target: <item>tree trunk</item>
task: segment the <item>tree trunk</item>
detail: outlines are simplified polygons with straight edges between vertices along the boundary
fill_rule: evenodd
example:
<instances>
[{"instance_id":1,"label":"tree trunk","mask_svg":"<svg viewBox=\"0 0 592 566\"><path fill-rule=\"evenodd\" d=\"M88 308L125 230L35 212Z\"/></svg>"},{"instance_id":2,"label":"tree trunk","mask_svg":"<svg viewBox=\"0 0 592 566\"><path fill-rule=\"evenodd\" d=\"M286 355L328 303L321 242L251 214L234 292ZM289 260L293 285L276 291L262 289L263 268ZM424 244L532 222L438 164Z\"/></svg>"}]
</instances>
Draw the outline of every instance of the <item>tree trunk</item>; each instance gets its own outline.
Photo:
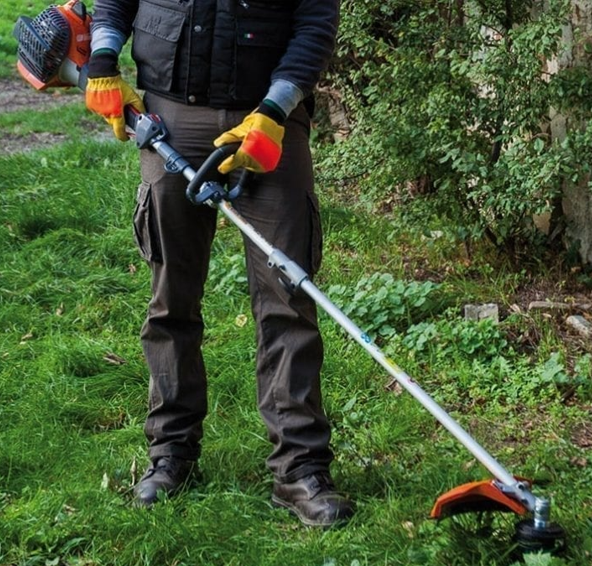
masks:
<instances>
[{"instance_id":1,"label":"tree trunk","mask_svg":"<svg viewBox=\"0 0 592 566\"><path fill-rule=\"evenodd\" d=\"M563 191L562 207L566 224L566 245L579 251L583 263L592 265L592 192L589 186L590 178L588 176L577 185L566 182ZM572 22L564 31L564 53L555 61L549 61L549 71L556 71L574 66L586 66L592 73L592 63L589 56L585 50L584 45L592 40L592 0L571 0L572 6ZM582 124L576 123L567 116L554 114L551 126L551 131L554 138L560 140L564 138L570 129L580 128Z\"/></svg>"}]
</instances>

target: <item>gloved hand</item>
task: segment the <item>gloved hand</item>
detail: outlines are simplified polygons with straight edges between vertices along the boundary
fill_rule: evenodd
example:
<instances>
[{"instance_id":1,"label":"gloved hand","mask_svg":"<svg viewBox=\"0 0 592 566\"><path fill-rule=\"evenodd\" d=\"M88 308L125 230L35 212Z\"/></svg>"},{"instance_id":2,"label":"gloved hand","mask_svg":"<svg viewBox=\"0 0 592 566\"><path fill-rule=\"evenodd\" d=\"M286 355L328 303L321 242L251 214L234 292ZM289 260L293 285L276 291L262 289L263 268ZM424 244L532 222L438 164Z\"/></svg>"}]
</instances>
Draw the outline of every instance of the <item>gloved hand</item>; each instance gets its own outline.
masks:
<instances>
[{"instance_id":1,"label":"gloved hand","mask_svg":"<svg viewBox=\"0 0 592 566\"><path fill-rule=\"evenodd\" d=\"M107 122L112 126L116 138L122 141L128 141L128 136L125 129L124 107L129 104L140 112L145 112L144 104L137 93L122 78L117 65L117 54L110 50L102 50L92 55L89 61L85 101L88 109L104 117Z\"/></svg>"},{"instance_id":2,"label":"gloved hand","mask_svg":"<svg viewBox=\"0 0 592 566\"><path fill-rule=\"evenodd\" d=\"M215 147L237 142L242 142L236 153L226 159L219 165L218 171L225 175L234 169L242 167L257 173L264 173L272 171L276 168L280 160L282 151L282 142L285 130L282 124L284 117L280 112L263 102L258 109L247 116L242 123L218 137L214 142Z\"/></svg>"}]
</instances>

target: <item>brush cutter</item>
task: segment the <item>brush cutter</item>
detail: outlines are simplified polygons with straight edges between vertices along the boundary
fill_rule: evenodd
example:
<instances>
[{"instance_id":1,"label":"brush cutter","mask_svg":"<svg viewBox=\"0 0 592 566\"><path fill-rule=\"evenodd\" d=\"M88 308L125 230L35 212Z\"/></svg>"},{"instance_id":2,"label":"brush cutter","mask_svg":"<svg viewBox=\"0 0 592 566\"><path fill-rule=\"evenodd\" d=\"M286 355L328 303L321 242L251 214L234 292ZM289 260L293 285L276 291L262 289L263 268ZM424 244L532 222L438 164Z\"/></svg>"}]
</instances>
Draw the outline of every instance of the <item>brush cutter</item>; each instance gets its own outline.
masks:
<instances>
[{"instance_id":1,"label":"brush cutter","mask_svg":"<svg viewBox=\"0 0 592 566\"><path fill-rule=\"evenodd\" d=\"M493 479L465 484L455 488L438 498L430 513L431 518L440 519L466 512L495 510L508 511L527 518L518 522L515 539L520 549L526 550L558 551L565 546L565 532L560 526L550 521L550 500L533 495L530 481L512 475L473 438L406 373L382 352L366 333L351 320L316 287L302 268L278 249L265 240L230 204L242 193L249 176L245 171L234 188L225 188L220 183L205 180L210 172L237 149L239 144L231 144L215 150L196 172L188 161L166 142L167 130L161 119L154 114L142 114L126 109L126 122L138 148L151 148L163 158L165 170L182 175L188 180L186 196L195 205L209 205L216 208L243 232L268 258L268 266L278 271L281 282L292 292L306 293L352 337L370 356L426 409L493 475ZM20 17L14 30L18 41L18 69L25 80L39 90L56 86L77 86L84 90L86 79L85 65L90 53L90 16L80 0L71 0L62 6L50 6L34 19Z\"/></svg>"}]
</instances>

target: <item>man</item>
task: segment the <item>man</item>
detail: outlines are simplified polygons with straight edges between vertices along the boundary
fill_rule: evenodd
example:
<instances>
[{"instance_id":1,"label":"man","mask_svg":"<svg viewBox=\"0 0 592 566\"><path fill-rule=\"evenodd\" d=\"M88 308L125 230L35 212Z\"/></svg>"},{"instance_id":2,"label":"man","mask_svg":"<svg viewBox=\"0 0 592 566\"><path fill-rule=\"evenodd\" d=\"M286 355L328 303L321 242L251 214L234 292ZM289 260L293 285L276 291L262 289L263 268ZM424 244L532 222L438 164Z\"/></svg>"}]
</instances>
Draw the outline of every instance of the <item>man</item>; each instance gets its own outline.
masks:
<instances>
[{"instance_id":1,"label":"man","mask_svg":"<svg viewBox=\"0 0 592 566\"><path fill-rule=\"evenodd\" d=\"M86 101L89 108L105 117L112 125L117 138L127 140L121 109L126 104L161 116L170 133L169 142L197 169L216 146L241 141L239 150L220 165L219 172L234 179L242 167L260 174L236 203L237 210L266 238L313 275L319 267L321 241L317 199L314 194L309 138L311 92L333 50L338 20L339 0L96 0ZM206 374L200 349L204 328L200 307L217 218L215 208L193 206L185 197L185 179L165 172L161 158L149 149L141 152L142 178L134 221L137 243L151 269L153 294L141 335L144 352L150 371L149 412L145 425L151 465L134 490L137 505L151 506L162 490L171 496L186 483L200 454L203 420L206 414ZM278 274L267 267L267 257L246 239L245 247L252 311L256 322L258 347L257 361L258 405L274 449L266 462L274 475L273 502L294 512L305 525L328 526L350 518L353 505L336 491L328 470L334 455L329 448L330 428L321 403L320 376L323 352L313 300L299 294L291 295L278 281ZM119 73L116 58L133 30L132 54L137 66L138 86L145 90L144 104Z\"/></svg>"}]
</instances>

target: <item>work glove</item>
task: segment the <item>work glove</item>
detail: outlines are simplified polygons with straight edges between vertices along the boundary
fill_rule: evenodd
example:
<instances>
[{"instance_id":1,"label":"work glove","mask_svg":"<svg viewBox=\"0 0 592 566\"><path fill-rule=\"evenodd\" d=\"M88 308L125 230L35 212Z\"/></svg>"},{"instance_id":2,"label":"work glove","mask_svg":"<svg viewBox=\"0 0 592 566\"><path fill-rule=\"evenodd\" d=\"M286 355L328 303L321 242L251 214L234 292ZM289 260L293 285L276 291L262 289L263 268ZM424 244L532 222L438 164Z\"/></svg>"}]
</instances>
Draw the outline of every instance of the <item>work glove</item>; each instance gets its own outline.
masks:
<instances>
[{"instance_id":1,"label":"work glove","mask_svg":"<svg viewBox=\"0 0 592 566\"><path fill-rule=\"evenodd\" d=\"M258 173L264 173L272 171L276 168L280 160L282 151L282 142L285 130L283 123L285 117L279 108L271 103L264 101L256 110L248 115L241 124L224 133L214 141L214 145L218 147L231 143L242 142L236 153L226 159L219 165L218 170L221 174L226 174L237 168L243 168Z\"/></svg>"},{"instance_id":2,"label":"work glove","mask_svg":"<svg viewBox=\"0 0 592 566\"><path fill-rule=\"evenodd\" d=\"M122 141L128 141L128 136L125 128L124 107L131 104L138 112L145 112L144 104L137 93L122 78L117 63L117 54L113 51L108 49L95 52L89 60L88 69L88 80L86 88L85 102L88 109L104 117L107 122L112 126L116 138Z\"/></svg>"}]
</instances>

